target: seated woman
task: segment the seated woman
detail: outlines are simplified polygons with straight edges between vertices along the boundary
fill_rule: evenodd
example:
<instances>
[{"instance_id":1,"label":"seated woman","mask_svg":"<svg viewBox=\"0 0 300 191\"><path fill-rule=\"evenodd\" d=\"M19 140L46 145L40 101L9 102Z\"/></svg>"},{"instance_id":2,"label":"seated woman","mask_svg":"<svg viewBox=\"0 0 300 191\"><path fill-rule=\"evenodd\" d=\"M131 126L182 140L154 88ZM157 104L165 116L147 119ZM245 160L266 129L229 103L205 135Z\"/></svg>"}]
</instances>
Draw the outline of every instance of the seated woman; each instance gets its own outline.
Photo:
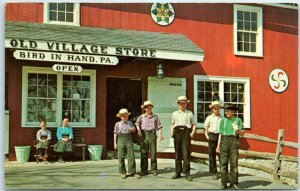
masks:
<instances>
[{"instance_id":1,"label":"seated woman","mask_svg":"<svg viewBox=\"0 0 300 191\"><path fill-rule=\"evenodd\" d=\"M68 118L64 118L62 122L62 125L57 128L57 130L56 134L58 142L56 143L54 147L54 151L58 153L59 157L58 161L60 162L64 162L63 155L63 153L68 152L73 152L74 148L73 143L72 145L73 133L72 127L69 126L69 122Z\"/></svg>"},{"instance_id":2,"label":"seated woman","mask_svg":"<svg viewBox=\"0 0 300 191\"><path fill-rule=\"evenodd\" d=\"M49 143L51 139L51 134L50 130L47 130L46 127L47 125L45 121L41 121L40 124L41 129L38 131L36 136L37 140L36 151L37 161L38 163L40 159L42 159L41 149L44 148L45 150L45 162L47 162L48 155L47 151Z\"/></svg>"}]
</instances>

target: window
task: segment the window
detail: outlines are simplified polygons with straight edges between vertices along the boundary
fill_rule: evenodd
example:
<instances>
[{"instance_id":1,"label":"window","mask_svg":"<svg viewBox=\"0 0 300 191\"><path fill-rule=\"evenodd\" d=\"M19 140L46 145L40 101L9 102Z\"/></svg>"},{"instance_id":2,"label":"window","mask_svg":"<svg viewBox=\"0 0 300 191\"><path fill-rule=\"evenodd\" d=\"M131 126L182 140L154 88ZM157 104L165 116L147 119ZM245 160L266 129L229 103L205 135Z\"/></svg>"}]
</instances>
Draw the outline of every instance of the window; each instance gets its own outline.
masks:
<instances>
[{"instance_id":1,"label":"window","mask_svg":"<svg viewBox=\"0 0 300 191\"><path fill-rule=\"evenodd\" d=\"M263 45L262 14L262 8L258 7L254 7L241 5L234 5L234 54L237 55L263 57Z\"/></svg>"},{"instance_id":2,"label":"window","mask_svg":"<svg viewBox=\"0 0 300 191\"><path fill-rule=\"evenodd\" d=\"M78 74L62 73L56 73L50 68L27 67L23 67L23 78L22 115L22 126L28 127L39 126L40 120L45 120L49 126L56 126L60 124L63 118L68 117L72 126L77 127L83 126L86 127L95 127L95 79L96 72L92 70L86 70Z\"/></svg>"},{"instance_id":3,"label":"window","mask_svg":"<svg viewBox=\"0 0 300 191\"><path fill-rule=\"evenodd\" d=\"M79 3L44 3L44 23L57 24L71 25L75 25L79 26L80 23L79 18L80 18Z\"/></svg>"},{"instance_id":4,"label":"window","mask_svg":"<svg viewBox=\"0 0 300 191\"><path fill-rule=\"evenodd\" d=\"M205 76L199 75L201 76L194 76L194 106L195 120L197 124L197 127L203 127L204 122L207 116L211 114L211 110L209 108L209 104L213 101L219 100L223 104L230 103L234 104L239 107L235 115L243 120L245 129L250 127L250 83L249 79L241 78L223 77L219 77Z\"/></svg>"}]
</instances>

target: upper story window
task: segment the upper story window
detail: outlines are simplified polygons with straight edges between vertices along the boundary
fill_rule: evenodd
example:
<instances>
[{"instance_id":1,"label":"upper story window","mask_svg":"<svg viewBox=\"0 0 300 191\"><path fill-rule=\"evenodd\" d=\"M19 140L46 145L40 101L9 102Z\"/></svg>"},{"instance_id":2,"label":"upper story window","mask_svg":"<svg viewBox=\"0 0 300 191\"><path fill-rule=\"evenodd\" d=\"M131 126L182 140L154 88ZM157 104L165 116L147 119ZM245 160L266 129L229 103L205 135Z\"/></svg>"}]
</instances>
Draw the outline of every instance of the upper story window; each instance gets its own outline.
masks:
<instances>
[{"instance_id":1,"label":"upper story window","mask_svg":"<svg viewBox=\"0 0 300 191\"><path fill-rule=\"evenodd\" d=\"M80 19L79 3L44 3L44 23L56 24L71 25L75 25L79 26L80 24L80 22L79 17Z\"/></svg>"},{"instance_id":2,"label":"upper story window","mask_svg":"<svg viewBox=\"0 0 300 191\"><path fill-rule=\"evenodd\" d=\"M262 8L260 7L255 7L240 5L234 5L234 55L250 56L263 57L263 41Z\"/></svg>"}]
</instances>

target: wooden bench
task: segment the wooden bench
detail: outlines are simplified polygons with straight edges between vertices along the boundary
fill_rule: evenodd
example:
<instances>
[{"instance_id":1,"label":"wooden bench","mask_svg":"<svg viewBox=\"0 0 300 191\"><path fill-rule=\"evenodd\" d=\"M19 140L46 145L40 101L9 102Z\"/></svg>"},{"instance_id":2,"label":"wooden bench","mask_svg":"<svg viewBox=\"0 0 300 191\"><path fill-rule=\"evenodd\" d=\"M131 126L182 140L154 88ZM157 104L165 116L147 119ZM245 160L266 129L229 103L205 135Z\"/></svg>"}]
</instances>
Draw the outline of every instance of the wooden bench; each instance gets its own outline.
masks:
<instances>
[{"instance_id":1,"label":"wooden bench","mask_svg":"<svg viewBox=\"0 0 300 191\"><path fill-rule=\"evenodd\" d=\"M87 145L84 143L83 130L84 129L74 128L73 129L73 138L72 143L75 147L75 149L74 151L75 153L77 148L81 148L82 161L85 161L85 153ZM46 128L51 131L51 136L52 138L49 145L49 148L54 148L54 146L57 141L56 132L56 128ZM35 149L36 147L37 142L36 137L37 131L40 129L37 129L32 132L34 133L33 137L35 137L35 140L33 141L33 145ZM36 148L36 155L35 153L35 155L37 163L39 162L39 158L38 153Z\"/></svg>"}]
</instances>

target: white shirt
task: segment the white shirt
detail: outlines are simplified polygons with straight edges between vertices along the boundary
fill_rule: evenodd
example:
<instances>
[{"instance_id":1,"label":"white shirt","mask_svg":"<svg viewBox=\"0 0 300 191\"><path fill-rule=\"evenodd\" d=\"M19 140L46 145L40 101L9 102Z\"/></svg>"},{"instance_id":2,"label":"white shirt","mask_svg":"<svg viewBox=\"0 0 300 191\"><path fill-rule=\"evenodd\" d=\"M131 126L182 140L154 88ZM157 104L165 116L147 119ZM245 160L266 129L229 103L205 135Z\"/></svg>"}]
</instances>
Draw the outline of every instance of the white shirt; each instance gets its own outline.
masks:
<instances>
[{"instance_id":1,"label":"white shirt","mask_svg":"<svg viewBox=\"0 0 300 191\"><path fill-rule=\"evenodd\" d=\"M216 114L213 114L209 115L206 119L204 123L204 127L208 132L215 133L219 133L219 128L222 117L220 115L218 116L214 115Z\"/></svg>"},{"instance_id":2,"label":"white shirt","mask_svg":"<svg viewBox=\"0 0 300 191\"><path fill-rule=\"evenodd\" d=\"M174 127L179 126L185 126L189 128L190 128L195 124L193 114L191 111L187 110L183 111L179 110L178 111L174 111L172 115L172 125L173 123Z\"/></svg>"}]
</instances>

